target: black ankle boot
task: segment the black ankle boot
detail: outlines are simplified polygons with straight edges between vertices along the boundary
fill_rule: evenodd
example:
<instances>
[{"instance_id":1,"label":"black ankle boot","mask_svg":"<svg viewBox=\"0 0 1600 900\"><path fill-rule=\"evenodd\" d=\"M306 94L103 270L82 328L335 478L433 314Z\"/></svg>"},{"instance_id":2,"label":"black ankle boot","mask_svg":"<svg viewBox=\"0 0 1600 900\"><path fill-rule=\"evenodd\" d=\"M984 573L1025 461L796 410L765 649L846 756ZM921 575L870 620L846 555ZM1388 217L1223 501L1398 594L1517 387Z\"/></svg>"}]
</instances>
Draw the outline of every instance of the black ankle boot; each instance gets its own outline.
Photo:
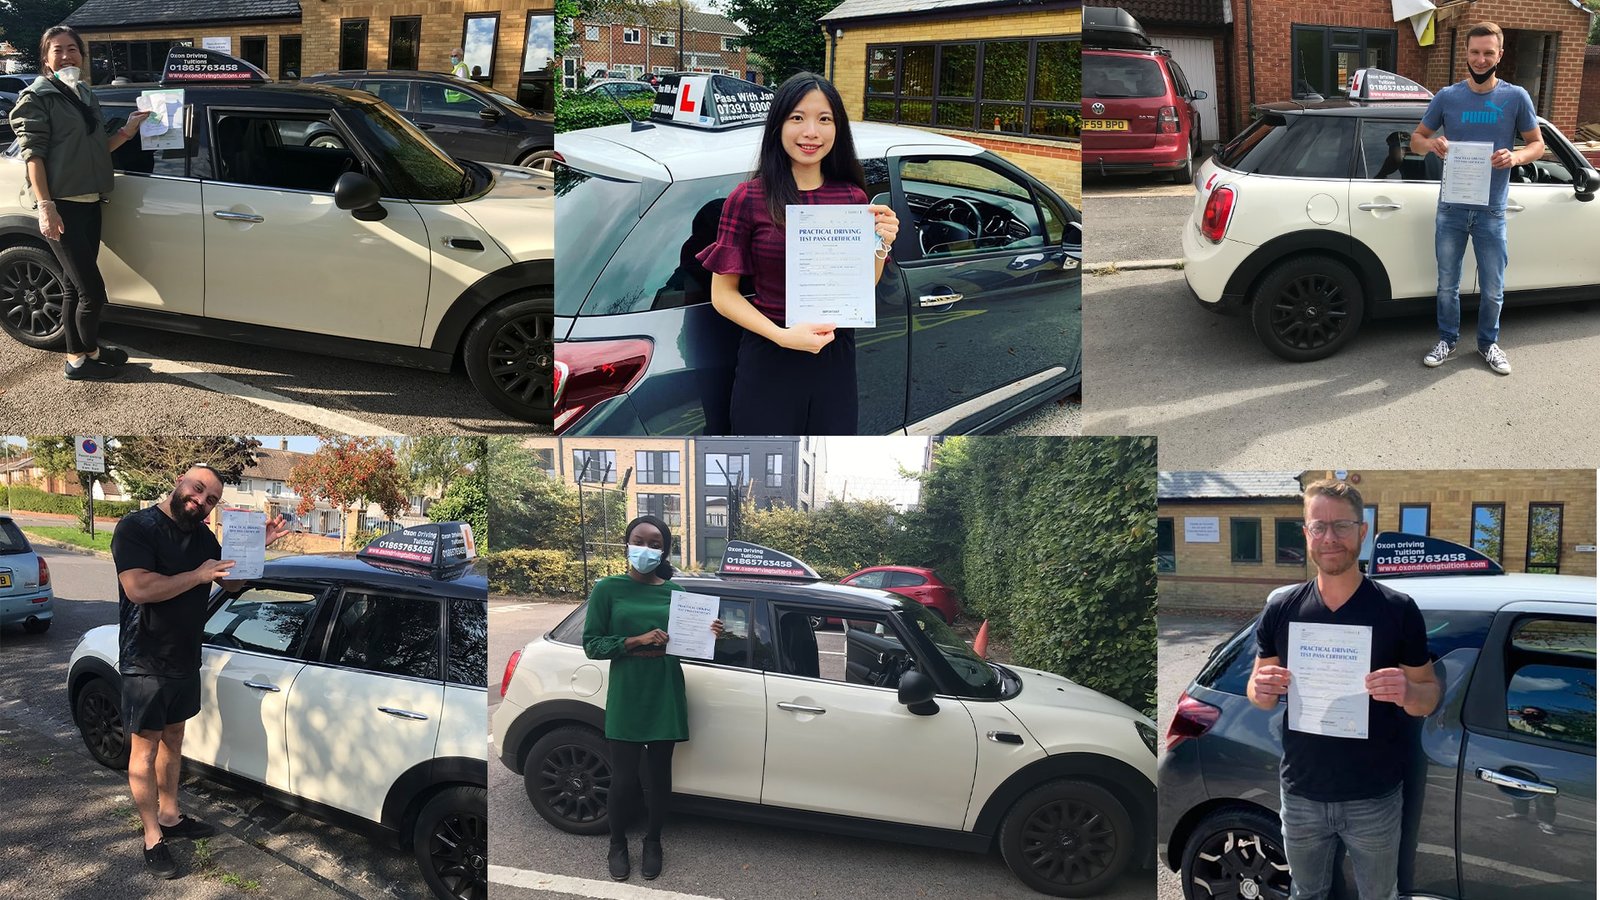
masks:
<instances>
[{"instance_id":1,"label":"black ankle boot","mask_svg":"<svg viewBox=\"0 0 1600 900\"><path fill-rule=\"evenodd\" d=\"M628 850L626 844L612 844L609 849L608 860L610 875L614 880L621 881L628 879L630 871L630 866Z\"/></svg>"},{"instance_id":2,"label":"black ankle boot","mask_svg":"<svg viewBox=\"0 0 1600 900\"><path fill-rule=\"evenodd\" d=\"M641 869L641 873L646 880L653 880L660 874L662 866L662 848L659 839L655 840L646 839L643 844L643 855Z\"/></svg>"}]
</instances>

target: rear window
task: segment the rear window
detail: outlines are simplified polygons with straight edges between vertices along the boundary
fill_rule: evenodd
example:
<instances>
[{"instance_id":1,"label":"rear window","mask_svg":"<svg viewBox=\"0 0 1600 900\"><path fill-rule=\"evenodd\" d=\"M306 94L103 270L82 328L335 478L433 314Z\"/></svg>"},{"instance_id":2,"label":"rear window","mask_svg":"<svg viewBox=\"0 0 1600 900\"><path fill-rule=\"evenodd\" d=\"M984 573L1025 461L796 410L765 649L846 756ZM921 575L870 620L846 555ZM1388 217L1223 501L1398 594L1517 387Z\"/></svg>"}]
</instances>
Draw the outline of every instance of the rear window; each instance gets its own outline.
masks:
<instances>
[{"instance_id":1,"label":"rear window","mask_svg":"<svg viewBox=\"0 0 1600 900\"><path fill-rule=\"evenodd\" d=\"M1093 54L1093 62L1082 69L1082 97L1096 99L1119 99L1163 97L1167 94L1166 80L1158 63L1153 58L1128 57Z\"/></svg>"},{"instance_id":2,"label":"rear window","mask_svg":"<svg viewBox=\"0 0 1600 900\"><path fill-rule=\"evenodd\" d=\"M1262 117L1223 148L1216 157L1219 164L1238 171L1255 174L1305 178L1350 178L1356 118L1294 115Z\"/></svg>"},{"instance_id":3,"label":"rear window","mask_svg":"<svg viewBox=\"0 0 1600 900\"><path fill-rule=\"evenodd\" d=\"M29 552L31 548L25 536L15 523L11 521L0 522L0 555L15 554Z\"/></svg>"},{"instance_id":4,"label":"rear window","mask_svg":"<svg viewBox=\"0 0 1600 900\"><path fill-rule=\"evenodd\" d=\"M556 315L576 316L602 268L637 222L641 187L639 183L596 176L564 165L557 165L554 172L555 195L561 212L561 227L555 230L555 256L562 261L556 268Z\"/></svg>"}]
</instances>

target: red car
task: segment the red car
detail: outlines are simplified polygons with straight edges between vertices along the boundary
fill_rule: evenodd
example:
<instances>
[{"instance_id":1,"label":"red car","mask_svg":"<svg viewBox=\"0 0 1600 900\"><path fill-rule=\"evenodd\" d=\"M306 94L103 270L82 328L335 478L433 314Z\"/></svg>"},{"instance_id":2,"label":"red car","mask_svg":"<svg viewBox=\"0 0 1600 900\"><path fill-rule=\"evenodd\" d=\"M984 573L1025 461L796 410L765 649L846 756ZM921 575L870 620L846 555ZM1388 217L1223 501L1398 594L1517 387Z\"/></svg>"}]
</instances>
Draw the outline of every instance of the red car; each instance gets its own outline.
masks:
<instances>
[{"instance_id":1,"label":"red car","mask_svg":"<svg viewBox=\"0 0 1600 900\"><path fill-rule=\"evenodd\" d=\"M932 569L906 566L875 566L863 569L843 579L843 584L855 587L887 590L915 600L928 608L948 624L957 620L961 613L961 604L954 591L940 580Z\"/></svg>"},{"instance_id":2,"label":"red car","mask_svg":"<svg viewBox=\"0 0 1600 900\"><path fill-rule=\"evenodd\" d=\"M1084 172L1113 173L1166 173L1178 184L1192 183L1200 143L1200 114L1195 103L1206 98L1206 91L1192 90L1180 66L1166 50L1152 45L1133 16L1118 8L1086 8L1084 12L1085 45L1083 51L1081 140Z\"/></svg>"}]
</instances>

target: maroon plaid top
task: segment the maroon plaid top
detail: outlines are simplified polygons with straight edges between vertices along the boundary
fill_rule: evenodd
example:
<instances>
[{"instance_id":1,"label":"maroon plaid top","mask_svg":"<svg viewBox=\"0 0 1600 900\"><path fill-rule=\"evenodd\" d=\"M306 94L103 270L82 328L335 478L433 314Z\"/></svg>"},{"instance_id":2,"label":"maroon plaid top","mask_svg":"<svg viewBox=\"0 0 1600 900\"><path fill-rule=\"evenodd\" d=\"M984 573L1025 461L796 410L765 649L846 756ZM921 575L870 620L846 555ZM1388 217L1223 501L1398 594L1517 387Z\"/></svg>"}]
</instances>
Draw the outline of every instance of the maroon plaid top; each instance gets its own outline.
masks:
<instances>
[{"instance_id":1,"label":"maroon plaid top","mask_svg":"<svg viewBox=\"0 0 1600 900\"><path fill-rule=\"evenodd\" d=\"M711 273L751 275L755 294L753 305L770 319L781 326L785 320L785 230L771 220L767 210L765 192L758 179L739 184L733 189L723 207L716 241L695 256ZM853 184L829 181L816 190L799 192L801 204L868 204L866 193Z\"/></svg>"}]
</instances>

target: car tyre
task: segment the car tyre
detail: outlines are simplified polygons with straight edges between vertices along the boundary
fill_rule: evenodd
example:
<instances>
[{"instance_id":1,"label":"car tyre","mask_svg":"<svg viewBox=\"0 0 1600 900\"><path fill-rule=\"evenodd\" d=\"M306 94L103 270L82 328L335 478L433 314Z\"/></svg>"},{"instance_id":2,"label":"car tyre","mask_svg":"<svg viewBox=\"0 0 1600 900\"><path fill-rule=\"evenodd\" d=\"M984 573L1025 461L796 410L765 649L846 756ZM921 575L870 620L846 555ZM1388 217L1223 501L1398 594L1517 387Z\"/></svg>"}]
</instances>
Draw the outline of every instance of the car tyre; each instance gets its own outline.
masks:
<instances>
[{"instance_id":1,"label":"car tyre","mask_svg":"<svg viewBox=\"0 0 1600 900\"><path fill-rule=\"evenodd\" d=\"M1265 900L1286 900L1290 893L1290 878L1278 820L1262 810L1234 808L1215 812L1203 819L1191 833L1181 856L1181 878L1187 900L1232 900L1249 897Z\"/></svg>"},{"instance_id":2,"label":"car tyre","mask_svg":"<svg viewBox=\"0 0 1600 900\"><path fill-rule=\"evenodd\" d=\"M1018 800L1007 813L1000 830L999 843L1004 860L1015 875L1034 890L1051 896L1084 897L1102 893L1125 869L1133 854L1134 834L1131 817L1122 804L1110 791L1092 783L1063 779L1038 786Z\"/></svg>"},{"instance_id":3,"label":"car tyre","mask_svg":"<svg viewBox=\"0 0 1600 900\"><path fill-rule=\"evenodd\" d=\"M44 619L33 619L23 622L24 631L30 634L42 634L48 631L52 620Z\"/></svg>"},{"instance_id":4,"label":"car tyre","mask_svg":"<svg viewBox=\"0 0 1600 900\"><path fill-rule=\"evenodd\" d=\"M518 159L516 165L546 172L553 172L555 162L558 158L556 152L552 149L532 151Z\"/></svg>"},{"instance_id":5,"label":"car tyre","mask_svg":"<svg viewBox=\"0 0 1600 900\"><path fill-rule=\"evenodd\" d=\"M121 712L121 698L119 689L102 678L93 678L80 689L74 707L74 717L89 752L96 761L109 768L123 770L127 769L129 753Z\"/></svg>"},{"instance_id":6,"label":"car tyre","mask_svg":"<svg viewBox=\"0 0 1600 900\"><path fill-rule=\"evenodd\" d=\"M535 742L524 764L525 789L536 811L547 821L559 829L573 834L594 835L608 833L607 804L611 780L609 756L604 737L592 729L580 726L563 726L553 730Z\"/></svg>"},{"instance_id":7,"label":"car tyre","mask_svg":"<svg viewBox=\"0 0 1600 900\"><path fill-rule=\"evenodd\" d=\"M1293 257L1274 265L1258 283L1251 295L1251 316L1257 338L1278 357L1295 362L1315 361L1332 356L1353 338L1363 322L1365 301L1361 281L1349 266L1334 257L1313 254Z\"/></svg>"},{"instance_id":8,"label":"car tyre","mask_svg":"<svg viewBox=\"0 0 1600 900\"><path fill-rule=\"evenodd\" d=\"M50 251L33 245L16 245L0 251L0 328L20 343L37 349L58 350L64 347L65 333L62 324L65 282L59 262Z\"/></svg>"},{"instance_id":9,"label":"car tyre","mask_svg":"<svg viewBox=\"0 0 1600 900\"><path fill-rule=\"evenodd\" d=\"M1193 183L1195 171L1194 158L1192 154L1185 156L1182 167L1171 172L1171 179L1174 184L1184 185Z\"/></svg>"},{"instance_id":10,"label":"car tyre","mask_svg":"<svg viewBox=\"0 0 1600 900\"><path fill-rule=\"evenodd\" d=\"M417 817L413 833L413 851L424 878L434 895L442 900L484 900L487 896L487 791L482 787L456 786L441 791L426 803Z\"/></svg>"},{"instance_id":11,"label":"car tyre","mask_svg":"<svg viewBox=\"0 0 1600 900\"><path fill-rule=\"evenodd\" d=\"M495 408L523 420L547 425L551 423L553 391L553 300L548 296L533 296L502 303L479 317L467 331L462 362L473 385Z\"/></svg>"}]
</instances>

